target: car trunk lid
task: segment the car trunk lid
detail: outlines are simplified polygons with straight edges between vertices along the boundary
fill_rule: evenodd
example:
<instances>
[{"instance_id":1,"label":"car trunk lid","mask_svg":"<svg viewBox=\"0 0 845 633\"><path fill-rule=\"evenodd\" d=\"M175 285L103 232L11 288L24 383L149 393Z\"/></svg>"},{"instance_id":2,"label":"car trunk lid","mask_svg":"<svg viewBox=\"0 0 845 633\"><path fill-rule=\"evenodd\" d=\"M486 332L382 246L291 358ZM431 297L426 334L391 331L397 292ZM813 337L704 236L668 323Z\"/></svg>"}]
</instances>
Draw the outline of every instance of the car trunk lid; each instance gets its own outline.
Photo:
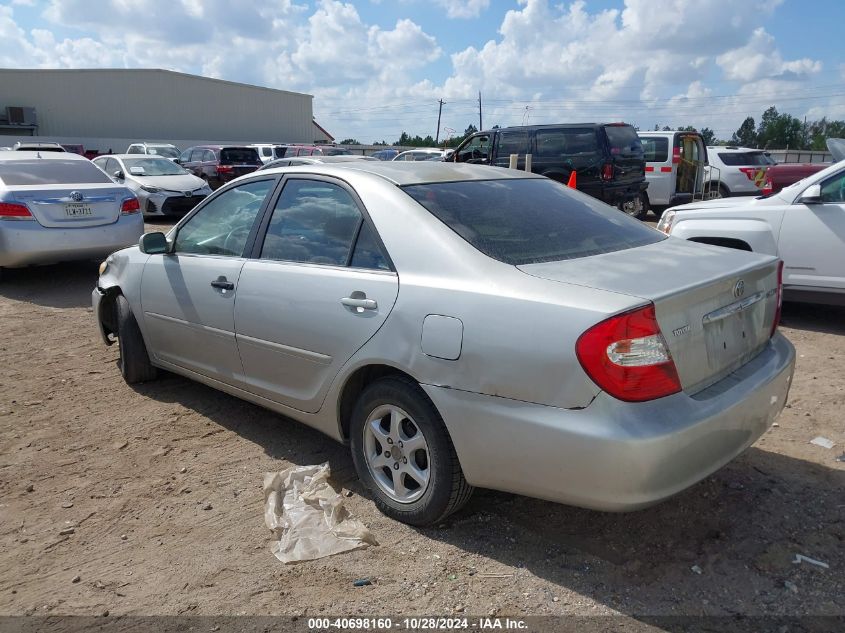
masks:
<instances>
[{"instance_id":1,"label":"car trunk lid","mask_svg":"<svg viewBox=\"0 0 845 633\"><path fill-rule=\"evenodd\" d=\"M16 189L14 196L16 200L25 204L40 225L50 228L80 228L104 225L116 222L119 216L123 200L132 196L126 188L111 184L86 184L77 186L67 185L41 185L33 188L21 187Z\"/></svg>"},{"instance_id":2,"label":"car trunk lid","mask_svg":"<svg viewBox=\"0 0 845 633\"><path fill-rule=\"evenodd\" d=\"M657 320L673 359L684 391L693 394L720 380L756 356L769 341L777 309L777 259L769 256L670 239L655 244L578 259L518 266L525 273L553 281L592 287L636 297L654 304Z\"/></svg>"}]
</instances>

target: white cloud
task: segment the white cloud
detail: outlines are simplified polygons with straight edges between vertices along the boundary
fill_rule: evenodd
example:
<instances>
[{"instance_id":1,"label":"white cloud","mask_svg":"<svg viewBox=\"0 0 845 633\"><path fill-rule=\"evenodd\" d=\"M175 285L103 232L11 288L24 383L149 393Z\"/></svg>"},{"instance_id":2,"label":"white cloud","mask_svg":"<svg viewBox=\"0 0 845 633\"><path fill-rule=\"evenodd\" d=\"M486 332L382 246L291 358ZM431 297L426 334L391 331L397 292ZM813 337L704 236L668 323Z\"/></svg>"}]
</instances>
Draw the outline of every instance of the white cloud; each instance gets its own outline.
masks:
<instances>
[{"instance_id":1,"label":"white cloud","mask_svg":"<svg viewBox=\"0 0 845 633\"><path fill-rule=\"evenodd\" d=\"M490 0L436 0L436 4L445 9L448 18L459 19L478 18L481 12L489 8Z\"/></svg>"},{"instance_id":2,"label":"white cloud","mask_svg":"<svg viewBox=\"0 0 845 633\"><path fill-rule=\"evenodd\" d=\"M774 78L779 77L800 78L804 76L820 72L822 67L821 62L805 58L788 61L784 61L775 44L774 38L762 28L758 28L753 31L748 42L743 46L724 53L716 58L716 62L723 70L725 75L728 79L745 82L755 81L764 78Z\"/></svg>"}]
</instances>

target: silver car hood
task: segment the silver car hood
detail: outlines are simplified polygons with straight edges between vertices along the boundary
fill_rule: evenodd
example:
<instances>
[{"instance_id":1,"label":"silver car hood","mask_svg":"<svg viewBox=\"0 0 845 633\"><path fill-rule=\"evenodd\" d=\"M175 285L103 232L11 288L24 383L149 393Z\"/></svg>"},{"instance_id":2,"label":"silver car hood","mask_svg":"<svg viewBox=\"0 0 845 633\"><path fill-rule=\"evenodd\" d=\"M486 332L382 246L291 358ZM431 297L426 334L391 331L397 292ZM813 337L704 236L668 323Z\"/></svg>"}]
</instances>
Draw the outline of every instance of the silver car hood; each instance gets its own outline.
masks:
<instances>
[{"instance_id":1,"label":"silver car hood","mask_svg":"<svg viewBox=\"0 0 845 633\"><path fill-rule=\"evenodd\" d=\"M190 174L183 175L161 176L142 176L130 175L128 179L143 185L160 188L164 190L178 192L193 191L205 186L205 182L201 179Z\"/></svg>"}]
</instances>

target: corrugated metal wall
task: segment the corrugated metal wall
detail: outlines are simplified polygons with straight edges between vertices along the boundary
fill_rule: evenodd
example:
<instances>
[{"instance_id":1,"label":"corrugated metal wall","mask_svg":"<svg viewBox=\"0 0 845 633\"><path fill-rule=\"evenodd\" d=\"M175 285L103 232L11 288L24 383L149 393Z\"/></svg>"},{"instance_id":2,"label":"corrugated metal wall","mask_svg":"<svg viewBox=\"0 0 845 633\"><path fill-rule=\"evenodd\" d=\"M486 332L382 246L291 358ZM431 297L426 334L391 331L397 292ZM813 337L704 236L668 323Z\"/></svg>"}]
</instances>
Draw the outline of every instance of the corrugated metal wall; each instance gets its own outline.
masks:
<instances>
[{"instance_id":1,"label":"corrugated metal wall","mask_svg":"<svg viewBox=\"0 0 845 633\"><path fill-rule=\"evenodd\" d=\"M6 106L30 106L36 108L39 136L130 138L140 140L214 139L219 141L282 142L311 142L313 138L311 95L257 87L161 70L131 69L99 70L16 70L0 69L0 107L5 115Z\"/></svg>"}]
</instances>

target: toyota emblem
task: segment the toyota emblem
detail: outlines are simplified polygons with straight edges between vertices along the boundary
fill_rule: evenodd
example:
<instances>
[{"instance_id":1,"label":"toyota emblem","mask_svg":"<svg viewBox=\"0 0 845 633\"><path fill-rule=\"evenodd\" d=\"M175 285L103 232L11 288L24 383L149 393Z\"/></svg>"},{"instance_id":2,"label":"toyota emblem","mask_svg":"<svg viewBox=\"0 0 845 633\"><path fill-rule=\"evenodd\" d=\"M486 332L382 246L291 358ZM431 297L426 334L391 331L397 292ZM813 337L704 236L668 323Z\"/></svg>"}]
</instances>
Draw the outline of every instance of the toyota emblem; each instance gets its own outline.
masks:
<instances>
[{"instance_id":1,"label":"toyota emblem","mask_svg":"<svg viewBox=\"0 0 845 633\"><path fill-rule=\"evenodd\" d=\"M740 279L736 283L733 289L733 295L737 298L741 297L744 293L744 281Z\"/></svg>"},{"instance_id":2,"label":"toyota emblem","mask_svg":"<svg viewBox=\"0 0 845 633\"><path fill-rule=\"evenodd\" d=\"M76 202L80 202L82 201L84 197L82 193L78 191L72 191L69 195L70 199Z\"/></svg>"}]
</instances>

